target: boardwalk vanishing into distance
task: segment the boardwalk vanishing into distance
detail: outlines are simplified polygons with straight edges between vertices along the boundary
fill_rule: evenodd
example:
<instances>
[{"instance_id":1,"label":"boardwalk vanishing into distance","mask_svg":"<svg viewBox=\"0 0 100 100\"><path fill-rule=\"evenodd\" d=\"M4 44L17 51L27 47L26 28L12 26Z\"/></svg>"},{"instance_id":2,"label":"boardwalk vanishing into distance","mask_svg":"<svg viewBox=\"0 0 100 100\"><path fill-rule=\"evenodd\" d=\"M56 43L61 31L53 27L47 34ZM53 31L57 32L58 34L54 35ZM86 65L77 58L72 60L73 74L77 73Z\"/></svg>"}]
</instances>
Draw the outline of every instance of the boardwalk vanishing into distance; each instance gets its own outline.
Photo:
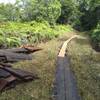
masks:
<instances>
[{"instance_id":1,"label":"boardwalk vanishing into distance","mask_svg":"<svg viewBox=\"0 0 100 100\"><path fill-rule=\"evenodd\" d=\"M56 76L55 83L55 89L54 93L55 97L55 100L81 100L80 97L77 87L77 83L73 72L72 71L70 67L70 63L69 58L66 54L65 56L66 52L66 49L68 45L69 42L73 39L78 38L82 39L86 39L86 38L76 35L72 36L71 38L64 42L64 43L58 55L57 62Z\"/></svg>"}]
</instances>

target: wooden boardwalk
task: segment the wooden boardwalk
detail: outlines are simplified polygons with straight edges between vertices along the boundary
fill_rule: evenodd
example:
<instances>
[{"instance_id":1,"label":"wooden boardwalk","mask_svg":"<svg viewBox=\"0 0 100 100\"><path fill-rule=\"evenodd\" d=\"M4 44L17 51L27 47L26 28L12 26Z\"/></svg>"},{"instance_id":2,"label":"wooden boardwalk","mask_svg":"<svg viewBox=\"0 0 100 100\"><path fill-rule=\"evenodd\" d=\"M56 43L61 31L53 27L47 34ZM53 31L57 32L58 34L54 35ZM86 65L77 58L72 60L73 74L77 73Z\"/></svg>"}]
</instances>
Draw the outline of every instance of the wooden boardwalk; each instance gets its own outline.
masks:
<instances>
[{"instance_id":1,"label":"wooden boardwalk","mask_svg":"<svg viewBox=\"0 0 100 100\"><path fill-rule=\"evenodd\" d=\"M70 62L68 57L66 55L65 57L66 49L68 46L68 45L71 40L76 38L81 39L87 39L83 37L78 35L75 35L73 36L66 41L64 43L62 46L62 47L58 55L57 62L56 77L55 81L55 85L54 92L55 100L81 100L80 97L79 93L78 92L76 80L74 74L71 69L70 66Z\"/></svg>"},{"instance_id":2,"label":"wooden boardwalk","mask_svg":"<svg viewBox=\"0 0 100 100\"><path fill-rule=\"evenodd\" d=\"M55 90L54 94L55 96L55 100L80 100L80 98L77 87L76 81L72 71L71 70L69 65L69 61L68 57L64 56L66 57L58 57L57 62L57 66L56 77L55 86Z\"/></svg>"}]
</instances>

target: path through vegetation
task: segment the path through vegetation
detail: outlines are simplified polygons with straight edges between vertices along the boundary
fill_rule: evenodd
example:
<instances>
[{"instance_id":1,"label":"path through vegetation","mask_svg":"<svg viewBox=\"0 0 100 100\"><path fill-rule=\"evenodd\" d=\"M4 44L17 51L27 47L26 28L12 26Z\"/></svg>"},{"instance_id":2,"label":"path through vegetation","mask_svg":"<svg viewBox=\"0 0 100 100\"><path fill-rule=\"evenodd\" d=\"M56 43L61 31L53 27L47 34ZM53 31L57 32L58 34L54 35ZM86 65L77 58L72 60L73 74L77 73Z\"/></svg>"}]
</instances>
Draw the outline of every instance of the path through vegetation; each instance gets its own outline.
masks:
<instances>
[{"instance_id":1,"label":"path through vegetation","mask_svg":"<svg viewBox=\"0 0 100 100\"><path fill-rule=\"evenodd\" d=\"M73 72L72 71L70 67L70 61L66 51L70 42L74 39L85 39L87 38L78 35L74 35L71 37L63 43L63 44L57 58L57 67L56 72L55 87L55 99L58 100L80 100L80 96L78 92L76 79Z\"/></svg>"},{"instance_id":2,"label":"path through vegetation","mask_svg":"<svg viewBox=\"0 0 100 100\"><path fill-rule=\"evenodd\" d=\"M55 64L58 52L60 48L60 47L64 40L68 39L69 37L73 35L73 33L66 33L67 36L65 38L65 33L64 36L59 37L59 39L52 40L48 42L44 43L42 43L38 46L43 48L43 50L37 53L33 54L33 60L31 61L26 61L18 63L17 62L15 67L27 70L33 72L35 71L39 75L40 79L29 83L28 84L26 83L27 84L22 84L18 86L14 89L4 92L0 95L0 100L11 100L9 99L16 100L32 100L30 99L35 100L50 100L48 99L52 98L52 91L53 85L55 74ZM67 35L68 34L70 35Z\"/></svg>"},{"instance_id":3,"label":"path through vegetation","mask_svg":"<svg viewBox=\"0 0 100 100\"><path fill-rule=\"evenodd\" d=\"M27 84L28 83L21 84L19 85L15 88L8 91L6 91L1 94L0 95L0 100L40 100L50 100L54 97L52 95L53 91L55 76L56 63L58 52L60 49L62 43L70 37L76 33L74 32L69 32L71 33L66 33L59 37L59 38L52 40L48 42L39 44L40 45L38 46L43 48L43 50L33 54L33 60L31 61L25 61L18 63L17 62L15 67L27 70L28 71L37 73L40 78L40 79L33 81ZM91 47L88 41L78 40L71 42L69 47L68 48L68 55L70 58L71 69L75 74L77 80L79 92L81 96L82 100L100 100L100 98L99 93L100 95L99 86L100 86L99 79L100 61L100 54L94 51Z\"/></svg>"}]
</instances>

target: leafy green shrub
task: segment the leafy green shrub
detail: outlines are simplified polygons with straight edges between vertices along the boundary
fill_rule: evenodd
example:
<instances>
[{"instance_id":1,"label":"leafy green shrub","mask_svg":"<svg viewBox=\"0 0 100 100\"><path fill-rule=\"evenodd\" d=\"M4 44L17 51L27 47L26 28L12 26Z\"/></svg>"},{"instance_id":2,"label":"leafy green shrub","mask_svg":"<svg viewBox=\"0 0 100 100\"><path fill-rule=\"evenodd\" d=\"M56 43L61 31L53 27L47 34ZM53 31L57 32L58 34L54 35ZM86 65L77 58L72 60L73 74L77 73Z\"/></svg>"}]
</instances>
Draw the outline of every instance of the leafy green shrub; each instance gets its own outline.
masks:
<instances>
[{"instance_id":1,"label":"leafy green shrub","mask_svg":"<svg viewBox=\"0 0 100 100\"><path fill-rule=\"evenodd\" d=\"M97 28L93 30L94 31L90 34L92 39L92 40L96 42L96 41L100 42L100 25L98 24Z\"/></svg>"},{"instance_id":2,"label":"leafy green shrub","mask_svg":"<svg viewBox=\"0 0 100 100\"><path fill-rule=\"evenodd\" d=\"M61 14L57 22L60 23L62 23L66 24L66 23L74 25L73 24L75 23L76 23L76 22L79 18L80 17L80 13L77 6L78 6L78 3L76 3L76 0L59 0L61 4Z\"/></svg>"},{"instance_id":3,"label":"leafy green shrub","mask_svg":"<svg viewBox=\"0 0 100 100\"><path fill-rule=\"evenodd\" d=\"M52 27L50 25L47 21L44 21L40 23L40 22L33 21L31 22L23 23L15 22L17 23L13 22L9 22L3 25L0 25L0 44L6 44L6 46L10 47L14 46L18 46L24 44L31 43L31 44L45 41L53 39L57 37L61 34L71 30L71 27L70 26L60 25L56 25Z\"/></svg>"},{"instance_id":4,"label":"leafy green shrub","mask_svg":"<svg viewBox=\"0 0 100 100\"><path fill-rule=\"evenodd\" d=\"M96 48L100 50L100 24L98 24L97 28L94 30L93 31L90 35L93 43L94 44Z\"/></svg>"},{"instance_id":5,"label":"leafy green shrub","mask_svg":"<svg viewBox=\"0 0 100 100\"><path fill-rule=\"evenodd\" d=\"M39 0L41 1L35 0L27 0L23 2L26 2L26 4L24 8L24 12L25 11L22 15L22 18L25 22L26 20L29 21L33 21L31 20L40 21L38 22L45 20L49 22L50 24L55 23L59 16L60 16L61 12L61 5L59 1L57 0Z\"/></svg>"}]
</instances>

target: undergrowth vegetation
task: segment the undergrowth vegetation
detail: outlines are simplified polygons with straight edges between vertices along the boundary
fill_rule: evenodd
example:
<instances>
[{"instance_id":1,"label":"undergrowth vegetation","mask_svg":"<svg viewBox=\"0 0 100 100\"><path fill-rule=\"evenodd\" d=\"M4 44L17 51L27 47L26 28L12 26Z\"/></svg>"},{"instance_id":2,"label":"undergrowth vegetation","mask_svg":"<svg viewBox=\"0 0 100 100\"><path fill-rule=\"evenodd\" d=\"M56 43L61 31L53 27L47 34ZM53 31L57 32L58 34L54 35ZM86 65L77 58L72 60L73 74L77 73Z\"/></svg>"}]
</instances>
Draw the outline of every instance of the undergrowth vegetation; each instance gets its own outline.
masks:
<instances>
[{"instance_id":1,"label":"undergrowth vegetation","mask_svg":"<svg viewBox=\"0 0 100 100\"><path fill-rule=\"evenodd\" d=\"M69 57L70 55L70 59L72 70L73 70L77 80L78 86L80 92L81 98L81 100L100 100L100 53L96 52L94 52L96 51L92 49L88 41L84 40L86 41L82 40L75 40L77 41L72 41L69 46L68 51Z\"/></svg>"},{"instance_id":2,"label":"undergrowth vegetation","mask_svg":"<svg viewBox=\"0 0 100 100\"><path fill-rule=\"evenodd\" d=\"M3 46L7 47L18 46L24 44L32 43L33 45L33 43L46 42L48 40L53 39L57 37L61 34L67 32L71 30L71 27L70 26L62 25L55 25L51 27L48 23L49 22L44 21L46 22L40 22L42 23L34 21L33 22L23 23L19 23L15 22L17 23L13 22L3 23L0 24L0 45Z\"/></svg>"},{"instance_id":3,"label":"undergrowth vegetation","mask_svg":"<svg viewBox=\"0 0 100 100\"><path fill-rule=\"evenodd\" d=\"M96 49L98 49L100 52L100 24L97 25L99 26L95 27L97 28L93 30L92 33L90 33L91 38L94 45Z\"/></svg>"}]
</instances>

